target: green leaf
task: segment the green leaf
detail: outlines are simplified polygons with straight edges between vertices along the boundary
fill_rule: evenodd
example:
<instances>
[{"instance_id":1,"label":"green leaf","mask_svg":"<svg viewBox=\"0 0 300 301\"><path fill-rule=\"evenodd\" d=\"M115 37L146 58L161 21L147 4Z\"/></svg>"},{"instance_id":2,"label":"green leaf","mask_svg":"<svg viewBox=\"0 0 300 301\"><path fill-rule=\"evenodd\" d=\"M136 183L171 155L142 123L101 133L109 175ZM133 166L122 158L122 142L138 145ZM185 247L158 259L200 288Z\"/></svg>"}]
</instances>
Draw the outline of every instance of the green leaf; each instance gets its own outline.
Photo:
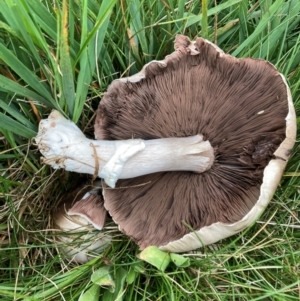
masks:
<instances>
[{"instance_id":1,"label":"green leaf","mask_svg":"<svg viewBox=\"0 0 300 301\"><path fill-rule=\"evenodd\" d=\"M95 284L94 283L88 290L82 294L78 300L79 301L98 301L99 299L100 290L100 286Z\"/></svg>"},{"instance_id":2,"label":"green leaf","mask_svg":"<svg viewBox=\"0 0 300 301\"><path fill-rule=\"evenodd\" d=\"M169 253L167 253L154 246L150 246L146 248L141 252L141 253L137 255L137 257L147 262L154 266L161 271L165 271L171 260Z\"/></svg>"},{"instance_id":3,"label":"green leaf","mask_svg":"<svg viewBox=\"0 0 300 301\"><path fill-rule=\"evenodd\" d=\"M126 277L126 283L128 284L132 284L135 280L136 279L138 274L135 270L134 266L130 266L129 272L128 273Z\"/></svg>"},{"instance_id":4,"label":"green leaf","mask_svg":"<svg viewBox=\"0 0 300 301\"><path fill-rule=\"evenodd\" d=\"M140 273L144 274L145 272L145 266L143 261L140 261L133 265L135 271L139 273Z\"/></svg>"},{"instance_id":5,"label":"green leaf","mask_svg":"<svg viewBox=\"0 0 300 301\"><path fill-rule=\"evenodd\" d=\"M97 270L92 274L91 279L92 282L102 287L108 287L111 292L114 292L115 290L115 283L109 271L109 267L102 267Z\"/></svg>"},{"instance_id":6,"label":"green leaf","mask_svg":"<svg viewBox=\"0 0 300 301\"><path fill-rule=\"evenodd\" d=\"M170 253L170 257L172 262L178 267L188 267L190 264L190 259L181 255L173 253Z\"/></svg>"},{"instance_id":7,"label":"green leaf","mask_svg":"<svg viewBox=\"0 0 300 301\"><path fill-rule=\"evenodd\" d=\"M126 277L126 281L128 284L132 284L138 276L140 274L145 274L145 269L144 262L142 261L138 261L130 266L129 272L128 272Z\"/></svg>"},{"instance_id":8,"label":"green leaf","mask_svg":"<svg viewBox=\"0 0 300 301\"><path fill-rule=\"evenodd\" d=\"M117 269L115 279L116 286L115 287L115 291L113 292L107 291L105 292L103 297L103 301L123 301L124 289L125 280L127 275L127 271L123 268L121 267Z\"/></svg>"}]
</instances>

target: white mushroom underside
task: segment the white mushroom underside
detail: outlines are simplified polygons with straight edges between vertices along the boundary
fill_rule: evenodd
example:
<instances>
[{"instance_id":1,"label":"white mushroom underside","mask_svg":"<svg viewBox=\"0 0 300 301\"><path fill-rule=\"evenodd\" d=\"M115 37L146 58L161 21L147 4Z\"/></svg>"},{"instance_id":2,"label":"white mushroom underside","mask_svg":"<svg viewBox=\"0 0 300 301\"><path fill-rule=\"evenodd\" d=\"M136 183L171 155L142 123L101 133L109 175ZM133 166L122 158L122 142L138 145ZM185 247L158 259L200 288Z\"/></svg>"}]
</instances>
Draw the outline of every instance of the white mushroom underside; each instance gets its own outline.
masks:
<instances>
[{"instance_id":1,"label":"white mushroom underside","mask_svg":"<svg viewBox=\"0 0 300 301\"><path fill-rule=\"evenodd\" d=\"M56 169L60 168L81 173L86 173L103 178L110 187L114 188L117 180L120 179L132 178L143 175L157 172L168 171L185 171L202 172L210 168L214 161L214 152L212 147L208 141L203 141L203 136L201 135L179 138L165 138L149 140L134 139L113 141L103 140L93 140L87 139L77 126L72 122L63 117L58 111L53 111L48 118L40 122L39 133L35 139L41 152L44 157L42 162Z\"/></svg>"}]
</instances>

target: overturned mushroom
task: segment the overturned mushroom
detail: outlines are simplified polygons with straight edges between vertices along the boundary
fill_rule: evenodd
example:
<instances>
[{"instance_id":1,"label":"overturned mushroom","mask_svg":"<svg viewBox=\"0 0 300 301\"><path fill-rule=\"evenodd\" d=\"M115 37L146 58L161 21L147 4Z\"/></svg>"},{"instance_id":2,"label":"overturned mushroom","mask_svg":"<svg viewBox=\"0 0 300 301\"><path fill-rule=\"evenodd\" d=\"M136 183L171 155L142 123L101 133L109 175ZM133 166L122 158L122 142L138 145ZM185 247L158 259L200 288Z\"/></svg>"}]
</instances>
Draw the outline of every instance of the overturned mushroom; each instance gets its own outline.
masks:
<instances>
[{"instance_id":1,"label":"overturned mushroom","mask_svg":"<svg viewBox=\"0 0 300 301\"><path fill-rule=\"evenodd\" d=\"M215 45L200 38L192 43L186 36L178 35L175 42L175 52L168 56L162 61L154 61L146 65L141 72L133 76L114 81L100 103L95 124L95 134L98 141L88 141L75 125L56 112L42 122L36 140L44 157L44 162L58 168L93 174L103 177L106 183L115 189L104 186L105 207L123 232L134 239L142 249L150 245L155 245L166 251L181 252L191 250L237 233L253 223L263 211L271 199L279 182L295 141L296 129L295 114L290 91L283 76L268 62L249 58L238 59L226 54ZM71 136L79 136L79 141Z\"/></svg>"}]
</instances>

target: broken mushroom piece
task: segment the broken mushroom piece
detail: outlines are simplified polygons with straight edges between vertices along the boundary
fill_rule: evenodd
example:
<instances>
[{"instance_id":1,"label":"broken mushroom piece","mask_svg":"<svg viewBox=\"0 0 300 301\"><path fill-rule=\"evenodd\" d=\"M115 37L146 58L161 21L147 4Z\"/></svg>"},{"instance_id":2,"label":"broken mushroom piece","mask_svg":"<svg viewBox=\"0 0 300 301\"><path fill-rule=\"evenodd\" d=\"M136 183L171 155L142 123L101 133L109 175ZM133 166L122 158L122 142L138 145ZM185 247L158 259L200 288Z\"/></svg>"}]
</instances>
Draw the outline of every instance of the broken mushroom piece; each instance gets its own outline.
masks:
<instances>
[{"instance_id":1,"label":"broken mushroom piece","mask_svg":"<svg viewBox=\"0 0 300 301\"><path fill-rule=\"evenodd\" d=\"M105 207L118 225L120 230L137 242L141 249L151 245L155 245L166 251L181 252L192 250L235 234L252 224L260 215L270 201L280 180L294 144L296 133L296 117L290 91L285 79L270 62L250 58L238 59L226 54L215 45L201 38L191 42L186 36L178 35L175 42L175 52L168 56L162 61L154 61L146 65L141 72L133 76L113 81L100 103L95 124L95 134L97 139L118 140L135 138L148 140L169 137L186 137L200 134L214 149L214 164L202 173L186 171L156 173L125 180L118 180L115 190L104 186ZM177 148L173 148L173 155L177 154ZM152 153L154 161L157 153Z\"/></svg>"},{"instance_id":2,"label":"broken mushroom piece","mask_svg":"<svg viewBox=\"0 0 300 301\"><path fill-rule=\"evenodd\" d=\"M80 263L84 263L90 260L102 252L110 244L112 237L103 230L107 215L107 212L104 207L104 202L100 191L99 195L99 188L89 185L81 185L72 192L68 194L66 198L63 198L60 204L54 211L52 216L53 218L54 228L58 229L63 232L56 236L58 240L66 244L60 247L60 250L71 260ZM95 229L102 230L101 232L95 232ZM56 230L54 234L58 234Z\"/></svg>"},{"instance_id":3,"label":"broken mushroom piece","mask_svg":"<svg viewBox=\"0 0 300 301\"><path fill-rule=\"evenodd\" d=\"M238 59L226 54L212 43L200 38L192 42L186 36L178 35L175 42L175 51L162 61L154 61L148 64L137 75L113 81L100 103L95 124L96 141L88 140L74 124L55 111L41 123L36 141L46 164L59 168L96 175L103 178L112 189L104 185L105 207L123 232L135 240L142 249L153 244L164 250L175 252L189 251L237 233L253 223L263 211L271 199L279 182L295 141L296 129L296 119L290 91L283 76L268 62L249 58Z\"/></svg>"}]
</instances>

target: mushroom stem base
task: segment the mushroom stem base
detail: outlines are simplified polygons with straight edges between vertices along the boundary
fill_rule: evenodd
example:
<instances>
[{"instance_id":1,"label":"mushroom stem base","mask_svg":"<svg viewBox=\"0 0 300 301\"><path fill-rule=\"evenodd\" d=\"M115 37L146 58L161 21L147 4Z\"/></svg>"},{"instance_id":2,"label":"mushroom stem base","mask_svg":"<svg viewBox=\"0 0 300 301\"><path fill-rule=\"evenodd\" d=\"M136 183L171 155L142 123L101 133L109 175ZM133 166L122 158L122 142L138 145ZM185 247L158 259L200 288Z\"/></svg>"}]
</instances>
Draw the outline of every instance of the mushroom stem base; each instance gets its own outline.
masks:
<instances>
[{"instance_id":1,"label":"mushroom stem base","mask_svg":"<svg viewBox=\"0 0 300 301\"><path fill-rule=\"evenodd\" d=\"M35 139L38 145L39 150L43 155L42 162L56 169L60 168L81 173L86 173L103 178L110 187L114 188L117 180L120 179L133 178L139 176L157 172L174 171L182 171L203 172L212 166L214 159L214 152L212 147L208 141L204 141L202 135L178 138L164 138L149 140L134 139L110 141L106 140L93 140L87 139L77 126L72 122L63 117L58 111L53 111L48 118L41 121L38 134Z\"/></svg>"}]
</instances>

